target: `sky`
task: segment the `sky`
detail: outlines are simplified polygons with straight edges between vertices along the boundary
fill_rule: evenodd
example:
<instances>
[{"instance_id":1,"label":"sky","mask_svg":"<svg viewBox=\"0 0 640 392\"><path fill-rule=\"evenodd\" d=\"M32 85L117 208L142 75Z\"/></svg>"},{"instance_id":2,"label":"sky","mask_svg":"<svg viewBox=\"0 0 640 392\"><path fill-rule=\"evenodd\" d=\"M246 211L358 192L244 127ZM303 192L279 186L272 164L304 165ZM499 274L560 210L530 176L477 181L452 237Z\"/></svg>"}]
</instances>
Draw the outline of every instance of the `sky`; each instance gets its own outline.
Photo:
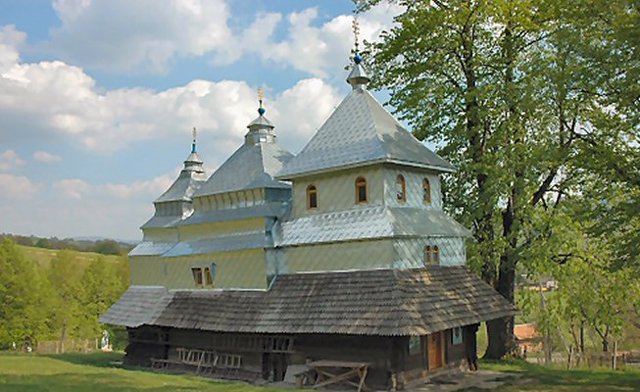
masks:
<instances>
[{"instance_id":1,"label":"sky","mask_svg":"<svg viewBox=\"0 0 640 392\"><path fill-rule=\"evenodd\" d=\"M351 25L353 4L350 0L52 0L0 0L0 233L60 237L102 237L126 240L141 240L140 226L153 215L153 201L172 184L190 150L192 126L198 128L198 149L209 175L242 143L247 124L256 116L258 87L264 88L266 115L275 125L280 145L297 154L350 89L344 80L354 39ZM381 5L358 17L362 40L376 41L381 31L389 29L400 9L393 5Z\"/></svg>"}]
</instances>

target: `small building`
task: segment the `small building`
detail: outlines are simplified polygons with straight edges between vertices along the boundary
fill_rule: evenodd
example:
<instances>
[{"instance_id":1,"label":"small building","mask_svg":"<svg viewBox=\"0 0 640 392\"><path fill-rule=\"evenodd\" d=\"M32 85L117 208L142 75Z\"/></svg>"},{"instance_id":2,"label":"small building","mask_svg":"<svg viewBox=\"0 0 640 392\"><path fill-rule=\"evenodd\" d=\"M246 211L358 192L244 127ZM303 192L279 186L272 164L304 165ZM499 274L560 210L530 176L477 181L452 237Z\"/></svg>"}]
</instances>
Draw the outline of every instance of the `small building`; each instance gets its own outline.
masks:
<instances>
[{"instance_id":1,"label":"small building","mask_svg":"<svg viewBox=\"0 0 640 392\"><path fill-rule=\"evenodd\" d=\"M443 212L439 177L456 169L417 140L367 91L368 77L360 56L356 55L347 81L353 88L299 154L295 156L277 145L274 125L267 119L260 99L259 116L249 124L244 144L204 182L201 172L187 169L202 166L194 147L181 176L165 195L156 201L156 215L142 227L145 239L130 253L131 287L100 321L126 326L130 334L125 363L146 366L168 366L187 371L248 380L282 380L292 366L321 361L338 361L367 364L366 385L380 387L403 386L408 382L448 368L466 367L476 356L476 333L479 323L515 314L513 306L465 267L468 231Z\"/></svg>"},{"instance_id":2,"label":"small building","mask_svg":"<svg viewBox=\"0 0 640 392\"><path fill-rule=\"evenodd\" d=\"M514 334L519 350L522 355L525 355L530 352L539 352L543 350L543 340L534 324L528 323L523 324L518 324L514 325Z\"/></svg>"}]
</instances>

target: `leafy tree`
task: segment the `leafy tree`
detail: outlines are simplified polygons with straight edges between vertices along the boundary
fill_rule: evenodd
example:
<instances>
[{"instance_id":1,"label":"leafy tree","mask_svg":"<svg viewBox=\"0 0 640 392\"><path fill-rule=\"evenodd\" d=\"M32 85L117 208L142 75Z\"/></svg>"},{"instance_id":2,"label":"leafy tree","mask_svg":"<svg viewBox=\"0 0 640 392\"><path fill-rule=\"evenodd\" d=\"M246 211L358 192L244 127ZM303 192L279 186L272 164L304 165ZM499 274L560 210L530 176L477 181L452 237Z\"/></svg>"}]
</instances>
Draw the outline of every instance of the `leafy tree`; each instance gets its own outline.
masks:
<instances>
[{"instance_id":1,"label":"leafy tree","mask_svg":"<svg viewBox=\"0 0 640 392\"><path fill-rule=\"evenodd\" d=\"M391 95L390 101L402 118L411 124L417 137L441 144L439 152L459 167L459 172L446 182L447 204L463 223L474 229L475 243L470 246L469 262L481 272L482 277L510 301L514 301L514 284L517 265L523 261L531 239L528 234L548 227L535 228L537 211L559 208L567 195L579 192L586 165L576 160L576 156L583 154L588 126L590 138L615 140L620 146L623 132L610 132L618 124L626 124L621 113L603 105L600 87L615 79L609 67L600 67L602 56L612 48L602 41L604 26L592 23L585 27L582 23L589 12L602 14L604 3L589 4L560 1L494 1L461 0L457 1L400 1L407 10L396 18L397 26L384 34L382 43L367 46L374 56L372 64L376 86L389 88ZM513 347L513 318L507 318L488 322L489 347L486 355L491 358L500 358ZM594 161L604 154L591 148L589 160ZM360 2L362 11L380 0Z\"/></svg>"},{"instance_id":2,"label":"leafy tree","mask_svg":"<svg viewBox=\"0 0 640 392\"><path fill-rule=\"evenodd\" d=\"M63 342L71 336L77 336L80 328L80 316L82 312L81 303L82 277L83 271L78 262L77 251L62 250L52 259L48 277L50 282L56 293L55 301L56 303L56 318L55 322L56 330L59 331L59 339Z\"/></svg>"},{"instance_id":3,"label":"leafy tree","mask_svg":"<svg viewBox=\"0 0 640 392\"><path fill-rule=\"evenodd\" d=\"M4 239L0 245L0 347L7 347L14 342L18 344L28 343L33 344L49 334L51 325L50 286L38 267L34 262L25 258L10 239Z\"/></svg>"}]
</instances>

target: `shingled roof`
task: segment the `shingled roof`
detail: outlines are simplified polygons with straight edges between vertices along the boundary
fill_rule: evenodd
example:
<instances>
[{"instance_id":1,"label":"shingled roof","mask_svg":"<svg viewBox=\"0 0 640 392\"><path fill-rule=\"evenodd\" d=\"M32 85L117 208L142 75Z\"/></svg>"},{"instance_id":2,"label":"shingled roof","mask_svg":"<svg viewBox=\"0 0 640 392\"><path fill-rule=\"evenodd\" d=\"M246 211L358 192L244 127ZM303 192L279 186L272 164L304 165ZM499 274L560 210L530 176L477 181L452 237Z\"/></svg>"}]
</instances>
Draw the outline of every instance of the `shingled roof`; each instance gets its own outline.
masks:
<instances>
[{"instance_id":1,"label":"shingled roof","mask_svg":"<svg viewBox=\"0 0 640 392\"><path fill-rule=\"evenodd\" d=\"M316 333L395 336L417 336L515 314L515 308L488 285L464 267L448 267L435 266L418 269L396 270L392 269L292 274L279 276L269 291L215 290L166 290L162 300L141 294L141 289L133 287L101 318L101 322L130 326L140 322L139 307L147 306L156 308L144 324L178 328L225 332L262 333ZM136 304L126 312L127 304Z\"/></svg>"}]
</instances>

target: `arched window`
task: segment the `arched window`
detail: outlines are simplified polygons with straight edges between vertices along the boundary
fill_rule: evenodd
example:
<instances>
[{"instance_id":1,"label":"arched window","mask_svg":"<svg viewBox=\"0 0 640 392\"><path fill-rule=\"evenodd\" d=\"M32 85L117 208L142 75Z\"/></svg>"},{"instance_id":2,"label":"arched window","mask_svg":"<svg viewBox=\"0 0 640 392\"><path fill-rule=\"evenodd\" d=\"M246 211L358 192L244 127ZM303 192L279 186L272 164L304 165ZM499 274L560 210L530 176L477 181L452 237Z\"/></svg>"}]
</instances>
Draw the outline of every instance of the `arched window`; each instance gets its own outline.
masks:
<instances>
[{"instance_id":1,"label":"arched window","mask_svg":"<svg viewBox=\"0 0 640 392\"><path fill-rule=\"evenodd\" d=\"M427 245L424 249L424 264L427 265L431 265L432 261L431 254L431 250L432 252L431 246Z\"/></svg>"},{"instance_id":2,"label":"arched window","mask_svg":"<svg viewBox=\"0 0 640 392\"><path fill-rule=\"evenodd\" d=\"M423 202L426 204L431 204L432 200L431 193L431 186L429 181L426 177L423 180Z\"/></svg>"},{"instance_id":3,"label":"arched window","mask_svg":"<svg viewBox=\"0 0 640 392\"><path fill-rule=\"evenodd\" d=\"M317 190L315 186L310 184L307 188L307 208L310 209L317 208L318 203L317 198Z\"/></svg>"},{"instance_id":4,"label":"arched window","mask_svg":"<svg viewBox=\"0 0 640 392\"><path fill-rule=\"evenodd\" d=\"M427 265L439 265L440 263L440 255L439 248L440 247L436 246L427 245L424 249L424 264Z\"/></svg>"},{"instance_id":5,"label":"arched window","mask_svg":"<svg viewBox=\"0 0 640 392\"><path fill-rule=\"evenodd\" d=\"M396 194L397 200L403 203L406 202L406 186L404 177L402 175L398 175L396 181Z\"/></svg>"},{"instance_id":6,"label":"arched window","mask_svg":"<svg viewBox=\"0 0 640 392\"><path fill-rule=\"evenodd\" d=\"M360 204L367 203L367 186L365 178L361 177L358 177L355 182L356 204Z\"/></svg>"}]
</instances>

